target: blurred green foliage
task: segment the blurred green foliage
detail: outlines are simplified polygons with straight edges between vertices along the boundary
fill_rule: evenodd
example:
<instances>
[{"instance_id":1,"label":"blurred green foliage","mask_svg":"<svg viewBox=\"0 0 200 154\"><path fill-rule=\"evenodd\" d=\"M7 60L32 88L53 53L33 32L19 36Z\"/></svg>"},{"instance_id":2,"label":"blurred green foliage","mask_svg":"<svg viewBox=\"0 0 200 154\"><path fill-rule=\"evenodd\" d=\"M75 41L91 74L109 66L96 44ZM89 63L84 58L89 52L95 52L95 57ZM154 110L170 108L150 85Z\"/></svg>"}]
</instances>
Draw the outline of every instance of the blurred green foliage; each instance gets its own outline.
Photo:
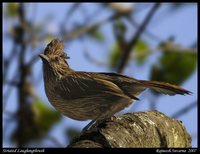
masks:
<instances>
[{"instance_id":1,"label":"blurred green foliage","mask_svg":"<svg viewBox=\"0 0 200 154\"><path fill-rule=\"evenodd\" d=\"M18 13L19 3L9 3L6 5L7 9L5 9L5 15L8 17L17 17Z\"/></svg>"},{"instance_id":2,"label":"blurred green foliage","mask_svg":"<svg viewBox=\"0 0 200 154\"><path fill-rule=\"evenodd\" d=\"M149 55L150 54L149 50L150 51L149 45L147 44L148 43L142 40L139 40L136 44L134 48L134 55L135 55L134 57L137 61L139 64L143 63Z\"/></svg>"},{"instance_id":3,"label":"blurred green foliage","mask_svg":"<svg viewBox=\"0 0 200 154\"><path fill-rule=\"evenodd\" d=\"M156 64L152 66L151 71L150 79L153 80L162 81L171 83L179 85L183 83L184 81L188 79L188 78L194 71L196 67L197 61L197 53L191 53L187 52L183 53L174 51L163 51L163 53L159 60L159 65L156 65Z\"/></svg>"},{"instance_id":4,"label":"blurred green foliage","mask_svg":"<svg viewBox=\"0 0 200 154\"><path fill-rule=\"evenodd\" d=\"M97 41L104 41L104 37L102 33L96 28L88 32L89 36L96 40Z\"/></svg>"},{"instance_id":5,"label":"blurred green foliage","mask_svg":"<svg viewBox=\"0 0 200 154\"><path fill-rule=\"evenodd\" d=\"M34 104L33 102L33 108L36 114L36 125L38 125L41 129L42 130L45 132L49 131L49 130L52 126L53 125L60 120L61 116L61 114L55 110L52 109L46 106L41 100L37 100Z\"/></svg>"},{"instance_id":6,"label":"blurred green foliage","mask_svg":"<svg viewBox=\"0 0 200 154\"><path fill-rule=\"evenodd\" d=\"M109 65L111 68L115 68L119 62L120 58L122 55L122 51L120 51L119 45L116 43L115 43L112 48L109 56Z\"/></svg>"},{"instance_id":7,"label":"blurred green foliage","mask_svg":"<svg viewBox=\"0 0 200 154\"><path fill-rule=\"evenodd\" d=\"M126 26L122 20L121 19L117 19L114 23L114 28L113 26L114 30L116 30L118 34L119 32L122 36L123 33L124 35L127 30Z\"/></svg>"},{"instance_id":8,"label":"blurred green foliage","mask_svg":"<svg viewBox=\"0 0 200 154\"><path fill-rule=\"evenodd\" d=\"M31 114L29 115L32 117L24 117L25 122L24 120L23 122L24 126L23 127L23 132L19 135L21 135L21 141L24 145L28 144L28 143L42 138L47 135L50 130L61 118L61 114L58 112L52 109L46 105L40 100L39 99L30 105L30 110ZM20 142L16 139L19 139L17 132L18 134L19 125L13 132L11 139L15 142ZM25 114L24 116L26 116Z\"/></svg>"}]
</instances>

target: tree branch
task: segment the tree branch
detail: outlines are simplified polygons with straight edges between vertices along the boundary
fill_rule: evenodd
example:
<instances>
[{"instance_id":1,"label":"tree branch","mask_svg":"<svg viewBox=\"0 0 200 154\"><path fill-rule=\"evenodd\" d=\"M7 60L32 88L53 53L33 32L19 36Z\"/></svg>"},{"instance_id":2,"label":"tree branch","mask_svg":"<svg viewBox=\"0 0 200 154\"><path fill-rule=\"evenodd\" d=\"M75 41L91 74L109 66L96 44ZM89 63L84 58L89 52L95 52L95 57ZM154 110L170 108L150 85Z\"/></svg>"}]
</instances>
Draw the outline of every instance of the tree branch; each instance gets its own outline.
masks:
<instances>
[{"instance_id":1,"label":"tree branch","mask_svg":"<svg viewBox=\"0 0 200 154\"><path fill-rule=\"evenodd\" d=\"M140 36L143 32L145 28L148 24L152 18L157 9L159 8L160 4L161 3L156 3L152 8L148 14L147 15L143 22L139 28L136 33L130 41L127 46L123 53L121 60L117 69L117 72L120 73L122 72L130 56L131 49L133 48L133 47L137 42Z\"/></svg>"},{"instance_id":2,"label":"tree branch","mask_svg":"<svg viewBox=\"0 0 200 154\"><path fill-rule=\"evenodd\" d=\"M163 39L158 36L154 34L150 31L149 32L146 28L146 30L144 30L144 34L147 34L145 35L152 39L159 42L163 42ZM136 28L140 27L139 26L139 24L134 20L136 19L131 19L130 17L128 18L127 18L131 25L135 27Z\"/></svg>"},{"instance_id":3,"label":"tree branch","mask_svg":"<svg viewBox=\"0 0 200 154\"><path fill-rule=\"evenodd\" d=\"M151 147L157 148L180 147L191 147L191 137L186 130L182 123L163 114L163 113L156 111L147 111L145 112L140 112L125 114L124 115L107 120L102 123L98 124L96 127L92 126L87 132L83 134L78 138L73 140L68 147L77 148L103 148L107 147L114 148L133 148L138 147L153 148Z\"/></svg>"},{"instance_id":4,"label":"tree branch","mask_svg":"<svg viewBox=\"0 0 200 154\"><path fill-rule=\"evenodd\" d=\"M111 21L115 19L119 19L117 18L127 15L125 14L121 14L115 13L115 14L103 20L99 21L96 22L90 25L85 25L81 27L75 28L77 29L70 31L72 32L66 32L64 33L68 34L63 36L63 40L67 41L71 40L75 38L77 38L88 32L93 30L99 26L106 23L107 22Z\"/></svg>"}]
</instances>

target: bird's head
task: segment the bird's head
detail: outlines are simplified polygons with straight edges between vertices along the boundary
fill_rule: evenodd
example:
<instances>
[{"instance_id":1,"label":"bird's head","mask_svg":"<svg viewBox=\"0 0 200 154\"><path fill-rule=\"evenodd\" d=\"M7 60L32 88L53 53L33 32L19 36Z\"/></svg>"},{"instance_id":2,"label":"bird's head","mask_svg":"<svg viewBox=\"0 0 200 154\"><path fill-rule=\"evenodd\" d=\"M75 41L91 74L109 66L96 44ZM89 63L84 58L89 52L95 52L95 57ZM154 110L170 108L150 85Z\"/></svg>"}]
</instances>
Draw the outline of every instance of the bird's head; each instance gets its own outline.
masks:
<instances>
[{"instance_id":1,"label":"bird's head","mask_svg":"<svg viewBox=\"0 0 200 154\"><path fill-rule=\"evenodd\" d=\"M44 51L44 54L39 54L39 56L43 62L43 65L47 67L48 68L53 69L54 72L57 73L65 71L69 66L66 60L66 59L70 59L69 58L65 52L64 54L64 43L58 39L53 39L47 46Z\"/></svg>"}]
</instances>

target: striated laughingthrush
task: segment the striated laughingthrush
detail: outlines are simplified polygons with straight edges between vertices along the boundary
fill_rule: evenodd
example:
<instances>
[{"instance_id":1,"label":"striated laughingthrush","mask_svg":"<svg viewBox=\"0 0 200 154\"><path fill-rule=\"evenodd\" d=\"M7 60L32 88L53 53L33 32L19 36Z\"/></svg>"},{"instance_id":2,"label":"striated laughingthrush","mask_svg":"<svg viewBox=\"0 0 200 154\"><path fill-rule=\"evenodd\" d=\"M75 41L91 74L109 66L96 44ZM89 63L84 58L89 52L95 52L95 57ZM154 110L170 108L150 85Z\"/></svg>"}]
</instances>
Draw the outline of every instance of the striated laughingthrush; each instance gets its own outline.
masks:
<instances>
[{"instance_id":1,"label":"striated laughingthrush","mask_svg":"<svg viewBox=\"0 0 200 154\"><path fill-rule=\"evenodd\" d=\"M47 46L44 51L44 54L39 55L43 62L43 71L45 91L48 99L54 107L64 115L73 119L79 120L83 120L92 119L93 121L107 118L120 111L132 104L134 100L138 100L137 96L146 89L149 88L162 93L170 95L180 94L182 95L186 94L190 94L191 92L180 87L176 85L163 82L153 81L138 80L127 76L115 73L106 73L84 72L75 71L70 68L66 60L66 59L70 58L64 53L64 43L58 39L53 39Z\"/></svg>"}]
</instances>

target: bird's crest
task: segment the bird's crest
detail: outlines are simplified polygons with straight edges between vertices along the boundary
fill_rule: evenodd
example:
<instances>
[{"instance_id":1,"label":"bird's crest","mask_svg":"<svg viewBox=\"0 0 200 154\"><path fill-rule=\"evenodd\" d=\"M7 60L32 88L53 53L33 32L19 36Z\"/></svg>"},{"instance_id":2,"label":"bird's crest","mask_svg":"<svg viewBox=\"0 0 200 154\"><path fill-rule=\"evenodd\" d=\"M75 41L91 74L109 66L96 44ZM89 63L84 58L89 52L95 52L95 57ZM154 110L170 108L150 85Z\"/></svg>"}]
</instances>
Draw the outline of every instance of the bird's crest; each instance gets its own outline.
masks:
<instances>
[{"instance_id":1,"label":"bird's crest","mask_svg":"<svg viewBox=\"0 0 200 154\"><path fill-rule=\"evenodd\" d=\"M56 38L57 39L53 39L47 46L44 51L44 54L47 55L63 55L64 53L64 42Z\"/></svg>"}]
</instances>

